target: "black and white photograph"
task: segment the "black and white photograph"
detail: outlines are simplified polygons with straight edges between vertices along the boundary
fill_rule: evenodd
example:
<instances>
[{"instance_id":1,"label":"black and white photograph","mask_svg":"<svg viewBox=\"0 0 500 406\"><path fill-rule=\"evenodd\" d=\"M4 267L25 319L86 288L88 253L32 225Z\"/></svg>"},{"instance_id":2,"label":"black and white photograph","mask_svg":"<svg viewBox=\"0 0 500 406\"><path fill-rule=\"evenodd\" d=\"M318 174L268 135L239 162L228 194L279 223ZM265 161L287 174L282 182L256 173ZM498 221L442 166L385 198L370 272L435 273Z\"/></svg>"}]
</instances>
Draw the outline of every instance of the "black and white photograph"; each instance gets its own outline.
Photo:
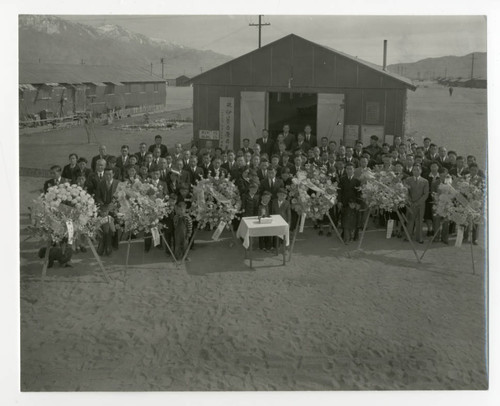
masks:
<instances>
[{"instance_id":1,"label":"black and white photograph","mask_svg":"<svg viewBox=\"0 0 500 406\"><path fill-rule=\"evenodd\" d=\"M491 354L494 350L490 320L495 247L489 238L495 209L489 198L490 172L496 165L492 122L499 105L492 99L495 83L491 47L497 15L493 2L483 1L477 11L429 8L394 14L386 8L343 12L280 8L233 12L230 7L194 8L185 13L149 5L114 3L75 8L27 6L10 15L15 31L13 70L17 76L18 104L13 103L9 130L17 134L18 161L13 163L10 187L12 223L4 232L4 249L13 255L13 287L6 305L19 335L10 341L18 350L12 399L34 402L37 395L64 392L71 405L81 392L180 394L235 395L250 403L252 393L284 395L283 402L294 403L294 396L323 394L325 405L336 401L335 396L400 393L420 405L417 395L440 395L440 404L457 404L462 396L484 396L484 404L492 404ZM379 404L367 397L360 404ZM12 154L3 143L2 155Z\"/></svg>"}]
</instances>

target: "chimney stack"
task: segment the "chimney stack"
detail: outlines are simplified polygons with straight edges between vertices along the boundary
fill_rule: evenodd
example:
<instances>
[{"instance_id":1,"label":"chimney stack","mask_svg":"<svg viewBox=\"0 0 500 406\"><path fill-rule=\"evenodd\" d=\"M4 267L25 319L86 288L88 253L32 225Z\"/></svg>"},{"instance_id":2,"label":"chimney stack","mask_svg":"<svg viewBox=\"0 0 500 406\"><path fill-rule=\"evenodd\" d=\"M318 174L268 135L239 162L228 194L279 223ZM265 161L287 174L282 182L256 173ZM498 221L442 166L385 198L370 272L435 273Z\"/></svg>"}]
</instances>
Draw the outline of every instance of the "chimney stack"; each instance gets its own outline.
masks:
<instances>
[{"instance_id":1,"label":"chimney stack","mask_svg":"<svg viewBox=\"0 0 500 406\"><path fill-rule=\"evenodd\" d=\"M387 69L387 40L384 40L383 53L383 70L386 71Z\"/></svg>"}]
</instances>

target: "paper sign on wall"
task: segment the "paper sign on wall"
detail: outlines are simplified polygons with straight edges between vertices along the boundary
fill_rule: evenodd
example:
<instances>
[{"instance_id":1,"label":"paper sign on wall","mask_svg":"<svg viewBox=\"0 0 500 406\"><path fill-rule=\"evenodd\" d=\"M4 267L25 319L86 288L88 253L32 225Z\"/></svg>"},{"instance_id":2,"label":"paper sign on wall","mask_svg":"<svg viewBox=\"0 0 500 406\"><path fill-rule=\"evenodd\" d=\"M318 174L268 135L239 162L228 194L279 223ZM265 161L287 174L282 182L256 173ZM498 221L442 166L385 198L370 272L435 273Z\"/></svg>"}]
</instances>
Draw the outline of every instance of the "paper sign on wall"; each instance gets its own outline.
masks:
<instances>
[{"instance_id":1,"label":"paper sign on wall","mask_svg":"<svg viewBox=\"0 0 500 406\"><path fill-rule=\"evenodd\" d=\"M199 130L199 139L206 140L219 140L219 131L217 130Z\"/></svg>"}]
</instances>

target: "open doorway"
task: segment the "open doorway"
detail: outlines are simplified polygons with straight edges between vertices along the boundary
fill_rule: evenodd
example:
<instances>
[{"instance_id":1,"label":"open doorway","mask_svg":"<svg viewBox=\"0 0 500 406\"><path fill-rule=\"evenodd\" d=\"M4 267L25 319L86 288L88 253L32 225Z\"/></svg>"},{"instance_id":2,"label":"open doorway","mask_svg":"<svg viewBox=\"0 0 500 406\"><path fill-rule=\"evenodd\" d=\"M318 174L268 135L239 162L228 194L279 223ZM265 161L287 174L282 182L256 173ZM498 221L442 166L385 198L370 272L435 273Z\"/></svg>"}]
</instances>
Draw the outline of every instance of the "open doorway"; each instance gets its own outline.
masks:
<instances>
[{"instance_id":1,"label":"open doorway","mask_svg":"<svg viewBox=\"0 0 500 406\"><path fill-rule=\"evenodd\" d=\"M287 93L269 92L269 104L268 127L270 132L270 136L275 139L282 130L285 123L290 124L290 131L294 134L304 131L304 127L308 124L312 126L312 133L315 134L317 127L317 116L318 94L296 93Z\"/></svg>"}]
</instances>

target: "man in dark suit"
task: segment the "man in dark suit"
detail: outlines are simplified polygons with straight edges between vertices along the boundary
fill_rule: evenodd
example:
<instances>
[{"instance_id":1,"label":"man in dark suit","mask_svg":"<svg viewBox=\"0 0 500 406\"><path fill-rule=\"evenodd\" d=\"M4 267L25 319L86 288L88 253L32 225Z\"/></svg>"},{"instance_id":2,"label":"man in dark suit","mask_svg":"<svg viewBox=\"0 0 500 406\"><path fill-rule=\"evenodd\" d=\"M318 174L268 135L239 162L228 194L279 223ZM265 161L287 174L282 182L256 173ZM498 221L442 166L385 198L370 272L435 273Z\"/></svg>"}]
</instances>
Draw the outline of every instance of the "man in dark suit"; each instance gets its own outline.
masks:
<instances>
[{"instance_id":1,"label":"man in dark suit","mask_svg":"<svg viewBox=\"0 0 500 406\"><path fill-rule=\"evenodd\" d=\"M204 178L208 178L211 168L212 168L211 157L209 153L205 153L202 157L202 163L200 166L203 171L204 177Z\"/></svg>"},{"instance_id":2,"label":"man in dark suit","mask_svg":"<svg viewBox=\"0 0 500 406\"><path fill-rule=\"evenodd\" d=\"M175 150L173 154L173 160L176 161L178 160L176 159L182 159L183 157L183 148L181 143L176 143L174 147Z\"/></svg>"},{"instance_id":3,"label":"man in dark suit","mask_svg":"<svg viewBox=\"0 0 500 406\"><path fill-rule=\"evenodd\" d=\"M322 137L320 143L319 147L320 149L320 155L322 155L324 153L329 153L328 138L326 137Z\"/></svg>"},{"instance_id":4,"label":"man in dark suit","mask_svg":"<svg viewBox=\"0 0 500 406\"><path fill-rule=\"evenodd\" d=\"M222 178L226 178L228 174L226 170L220 166L222 163L221 158L218 158L218 157L213 160L212 165L209 169L209 176L210 176L217 179Z\"/></svg>"},{"instance_id":5,"label":"man in dark suit","mask_svg":"<svg viewBox=\"0 0 500 406\"><path fill-rule=\"evenodd\" d=\"M98 184L95 196L95 200L101 216L110 216L114 219L115 215L112 205L111 207L112 200L119 182L113 178L114 174L113 170L109 167L104 170L104 180ZM102 228L102 237L99 243L97 251L99 255L104 255L102 254L110 255L113 249L118 249L118 236L117 231L113 232L109 222L110 220L101 226Z\"/></svg>"},{"instance_id":6,"label":"man in dark suit","mask_svg":"<svg viewBox=\"0 0 500 406\"><path fill-rule=\"evenodd\" d=\"M198 160L197 156L191 156L190 159L189 166L185 169L189 172L190 176L190 181L191 185L195 185L197 181L198 181L204 178L204 172L202 168L198 166Z\"/></svg>"},{"instance_id":7,"label":"man in dark suit","mask_svg":"<svg viewBox=\"0 0 500 406\"><path fill-rule=\"evenodd\" d=\"M237 184L237 183L239 179L242 175L245 169L248 169L246 165L245 160L243 156L238 156L238 158L236 158L236 163L232 170L229 173L230 179Z\"/></svg>"},{"instance_id":8,"label":"man in dark suit","mask_svg":"<svg viewBox=\"0 0 500 406\"><path fill-rule=\"evenodd\" d=\"M242 141L243 145L241 149L242 152L245 153L249 152L252 156L254 152L253 149L250 148L250 141L248 138L244 138Z\"/></svg>"},{"instance_id":9,"label":"man in dark suit","mask_svg":"<svg viewBox=\"0 0 500 406\"><path fill-rule=\"evenodd\" d=\"M257 144L260 145L260 153L261 155L266 154L270 157L272 154L274 149L274 145L273 141L269 138L269 134L267 129L263 129L262 132L262 137L258 138L256 141Z\"/></svg>"},{"instance_id":10,"label":"man in dark suit","mask_svg":"<svg viewBox=\"0 0 500 406\"><path fill-rule=\"evenodd\" d=\"M351 163L353 164L355 168L357 168L359 164L359 160L353 156L354 151L352 147L351 146L347 146L345 150L345 158L344 158L346 165L347 163Z\"/></svg>"},{"instance_id":11,"label":"man in dark suit","mask_svg":"<svg viewBox=\"0 0 500 406\"><path fill-rule=\"evenodd\" d=\"M98 159L95 164L95 172L91 172L87 179L87 186L88 184L87 190L90 194L94 196L97 191L98 186L104 179L104 171L106 167L107 163L105 159Z\"/></svg>"},{"instance_id":12,"label":"man in dark suit","mask_svg":"<svg viewBox=\"0 0 500 406\"><path fill-rule=\"evenodd\" d=\"M130 163L128 162L129 156L129 149L128 145L122 145L121 150L121 155L117 158L116 163L116 167L120 169L122 178L124 175L124 168Z\"/></svg>"},{"instance_id":13,"label":"man in dark suit","mask_svg":"<svg viewBox=\"0 0 500 406\"><path fill-rule=\"evenodd\" d=\"M153 154L153 158L152 161L153 165L158 166L160 165L160 161L162 158L166 158L165 159L169 158L170 163L171 161L171 156L168 154L164 157L161 156L161 149L158 147L154 149L152 153Z\"/></svg>"},{"instance_id":14,"label":"man in dark suit","mask_svg":"<svg viewBox=\"0 0 500 406\"><path fill-rule=\"evenodd\" d=\"M107 160L109 156L110 155L106 154L106 146L104 145L100 145L99 148L99 155L94 156L91 161L91 170L95 172L96 168L96 164L97 160L102 159Z\"/></svg>"},{"instance_id":15,"label":"man in dark suit","mask_svg":"<svg viewBox=\"0 0 500 406\"><path fill-rule=\"evenodd\" d=\"M359 161L363 155L363 143L361 140L357 140L355 143L353 154L353 157L357 159L359 163Z\"/></svg>"},{"instance_id":16,"label":"man in dark suit","mask_svg":"<svg viewBox=\"0 0 500 406\"><path fill-rule=\"evenodd\" d=\"M306 153L309 151L310 147L310 146L304 139L304 133L299 133L297 136L297 141L293 147L292 146L293 151L297 151L299 150L304 153Z\"/></svg>"},{"instance_id":17,"label":"man in dark suit","mask_svg":"<svg viewBox=\"0 0 500 406\"><path fill-rule=\"evenodd\" d=\"M273 199L277 197L277 192L278 194L279 189L283 188L284 186L282 179L276 177L276 173L275 169L271 167L267 171L267 178L263 179L260 184L260 193L267 191L271 193Z\"/></svg>"},{"instance_id":18,"label":"man in dark suit","mask_svg":"<svg viewBox=\"0 0 500 406\"><path fill-rule=\"evenodd\" d=\"M433 143L431 143L429 147L429 150L426 152L425 157L428 161L433 161L438 159L437 145Z\"/></svg>"},{"instance_id":19,"label":"man in dark suit","mask_svg":"<svg viewBox=\"0 0 500 406\"><path fill-rule=\"evenodd\" d=\"M137 162L139 166L143 165L146 159L147 150L147 146L145 142L141 142L139 146L139 150L135 155L137 158Z\"/></svg>"},{"instance_id":20,"label":"man in dark suit","mask_svg":"<svg viewBox=\"0 0 500 406\"><path fill-rule=\"evenodd\" d=\"M448 163L447 149L443 146L440 146L438 149L438 154L435 160L435 161L439 163L440 167L446 167Z\"/></svg>"},{"instance_id":21,"label":"man in dark suit","mask_svg":"<svg viewBox=\"0 0 500 406\"><path fill-rule=\"evenodd\" d=\"M71 182L69 181L71 180L61 177L62 169L59 165L55 165L50 168L52 179L47 180L44 184L43 189L44 193L47 193L48 188L59 185L60 184L67 183Z\"/></svg>"},{"instance_id":22,"label":"man in dark suit","mask_svg":"<svg viewBox=\"0 0 500 406\"><path fill-rule=\"evenodd\" d=\"M301 156L298 155L294 157L294 165L290 170L290 172L292 176L296 176L297 172L304 169L303 168L302 160Z\"/></svg>"},{"instance_id":23,"label":"man in dark suit","mask_svg":"<svg viewBox=\"0 0 500 406\"><path fill-rule=\"evenodd\" d=\"M413 174L414 156L411 154L407 154L405 160L405 162L403 166L403 171L406 176L412 176Z\"/></svg>"},{"instance_id":24,"label":"man in dark suit","mask_svg":"<svg viewBox=\"0 0 500 406\"><path fill-rule=\"evenodd\" d=\"M231 173L233 169L237 167L236 161L235 159L235 155L234 151L230 150L227 153L227 162L222 163L221 167L227 171L227 173Z\"/></svg>"},{"instance_id":25,"label":"man in dark suit","mask_svg":"<svg viewBox=\"0 0 500 406\"><path fill-rule=\"evenodd\" d=\"M286 146L286 150L288 151L292 151L292 149L296 141L295 135L290 132L290 128L289 124L284 124L283 126L283 130L282 134L283 142Z\"/></svg>"},{"instance_id":26,"label":"man in dark suit","mask_svg":"<svg viewBox=\"0 0 500 406\"><path fill-rule=\"evenodd\" d=\"M162 139L161 135L156 135L155 137L154 144L149 147L148 151L152 153L153 153L154 149L156 148L160 148L161 153L160 154L161 157L165 157L168 153L168 149L166 145L162 144Z\"/></svg>"},{"instance_id":27,"label":"man in dark suit","mask_svg":"<svg viewBox=\"0 0 500 406\"><path fill-rule=\"evenodd\" d=\"M258 176L260 181L261 181L267 178L268 168L269 168L269 164L268 159L264 158L262 159L261 159L258 165L258 167L254 167Z\"/></svg>"},{"instance_id":28,"label":"man in dark suit","mask_svg":"<svg viewBox=\"0 0 500 406\"><path fill-rule=\"evenodd\" d=\"M160 158L158 168L159 166L160 172L160 180L167 182L168 176L172 169L168 167L168 163L166 158Z\"/></svg>"},{"instance_id":29,"label":"man in dark suit","mask_svg":"<svg viewBox=\"0 0 500 406\"><path fill-rule=\"evenodd\" d=\"M406 180L406 184L408 188L409 198L409 204L407 212L408 226L408 231L411 236L414 232L416 242L423 243L423 232L422 228L423 224L426 200L429 194L429 182L421 176L422 170L420 164L414 164L412 176L408 177Z\"/></svg>"},{"instance_id":30,"label":"man in dark suit","mask_svg":"<svg viewBox=\"0 0 500 406\"><path fill-rule=\"evenodd\" d=\"M465 161L463 156L458 156L456 159L456 165L454 168L450 169L449 173L452 177L456 177L461 178L466 176L469 172L468 168L465 165Z\"/></svg>"},{"instance_id":31,"label":"man in dark suit","mask_svg":"<svg viewBox=\"0 0 500 406\"><path fill-rule=\"evenodd\" d=\"M352 239L356 240L357 236L356 232L358 231L357 222L358 215L357 215L361 202L361 192L358 190L361 185L360 180L354 177L354 165L351 163L347 163L345 167L346 176L339 178L338 208L341 210L342 216L343 238L346 243L351 241Z\"/></svg>"},{"instance_id":32,"label":"man in dark suit","mask_svg":"<svg viewBox=\"0 0 500 406\"><path fill-rule=\"evenodd\" d=\"M311 133L312 129L311 125L307 124L304 129L304 141L308 143L311 148L313 148L317 146L317 136Z\"/></svg>"},{"instance_id":33,"label":"man in dark suit","mask_svg":"<svg viewBox=\"0 0 500 406\"><path fill-rule=\"evenodd\" d=\"M379 155L382 151L381 147L378 144L379 139L377 135L372 135L370 138L370 145L364 148L364 152L368 152L369 153L372 160L377 161Z\"/></svg>"},{"instance_id":34,"label":"man in dark suit","mask_svg":"<svg viewBox=\"0 0 500 406\"><path fill-rule=\"evenodd\" d=\"M158 189L158 196L161 198L165 197L166 194L168 194L168 187L166 182L160 180L160 169L156 167L155 166L150 173L150 179L149 183Z\"/></svg>"}]
</instances>

